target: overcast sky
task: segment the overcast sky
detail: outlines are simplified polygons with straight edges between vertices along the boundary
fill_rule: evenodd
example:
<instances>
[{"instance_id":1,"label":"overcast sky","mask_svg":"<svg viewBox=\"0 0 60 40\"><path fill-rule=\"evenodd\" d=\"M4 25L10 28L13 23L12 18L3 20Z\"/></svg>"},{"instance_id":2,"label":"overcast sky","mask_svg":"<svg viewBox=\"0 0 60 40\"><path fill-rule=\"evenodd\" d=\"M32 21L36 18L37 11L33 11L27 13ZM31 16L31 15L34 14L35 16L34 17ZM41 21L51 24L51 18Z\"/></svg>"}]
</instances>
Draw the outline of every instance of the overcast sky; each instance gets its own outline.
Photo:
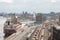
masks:
<instances>
[{"instance_id":1,"label":"overcast sky","mask_svg":"<svg viewBox=\"0 0 60 40\"><path fill-rule=\"evenodd\" d=\"M17 12L15 13L19 12L18 13L23 11L34 12L41 12L45 13L53 11L56 12L60 12L60 0L0 0L0 12Z\"/></svg>"}]
</instances>

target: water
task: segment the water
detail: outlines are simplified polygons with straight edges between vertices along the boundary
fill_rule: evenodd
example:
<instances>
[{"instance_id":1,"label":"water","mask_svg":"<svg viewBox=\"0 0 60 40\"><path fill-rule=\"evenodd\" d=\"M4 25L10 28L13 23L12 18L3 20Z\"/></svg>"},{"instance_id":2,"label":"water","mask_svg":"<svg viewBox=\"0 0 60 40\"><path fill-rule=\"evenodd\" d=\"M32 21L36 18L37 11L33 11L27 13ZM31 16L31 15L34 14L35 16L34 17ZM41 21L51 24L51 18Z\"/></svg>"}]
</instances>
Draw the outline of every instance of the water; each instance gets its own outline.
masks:
<instances>
[{"instance_id":1,"label":"water","mask_svg":"<svg viewBox=\"0 0 60 40\"><path fill-rule=\"evenodd\" d=\"M0 40L4 40L4 35L3 30L4 24L6 20L7 19L0 16Z\"/></svg>"},{"instance_id":2,"label":"water","mask_svg":"<svg viewBox=\"0 0 60 40\"><path fill-rule=\"evenodd\" d=\"M36 22L34 21L27 21L23 22L20 23L24 24L28 24Z\"/></svg>"}]
</instances>

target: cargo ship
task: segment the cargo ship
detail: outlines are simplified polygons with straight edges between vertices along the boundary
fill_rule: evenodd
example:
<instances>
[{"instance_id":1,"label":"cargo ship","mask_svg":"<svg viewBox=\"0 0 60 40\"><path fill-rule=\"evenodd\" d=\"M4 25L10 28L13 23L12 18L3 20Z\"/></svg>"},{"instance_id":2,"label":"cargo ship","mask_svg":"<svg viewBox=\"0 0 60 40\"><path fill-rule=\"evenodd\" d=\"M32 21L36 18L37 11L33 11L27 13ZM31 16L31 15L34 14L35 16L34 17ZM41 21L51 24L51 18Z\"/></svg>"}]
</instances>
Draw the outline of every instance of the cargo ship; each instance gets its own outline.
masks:
<instances>
[{"instance_id":1,"label":"cargo ship","mask_svg":"<svg viewBox=\"0 0 60 40\"><path fill-rule=\"evenodd\" d=\"M18 22L16 17L14 17L10 18L12 17L8 18L6 22L4 24L4 31L5 37L4 35L5 38L11 35L12 34L17 32L20 28L22 24L23 23Z\"/></svg>"}]
</instances>

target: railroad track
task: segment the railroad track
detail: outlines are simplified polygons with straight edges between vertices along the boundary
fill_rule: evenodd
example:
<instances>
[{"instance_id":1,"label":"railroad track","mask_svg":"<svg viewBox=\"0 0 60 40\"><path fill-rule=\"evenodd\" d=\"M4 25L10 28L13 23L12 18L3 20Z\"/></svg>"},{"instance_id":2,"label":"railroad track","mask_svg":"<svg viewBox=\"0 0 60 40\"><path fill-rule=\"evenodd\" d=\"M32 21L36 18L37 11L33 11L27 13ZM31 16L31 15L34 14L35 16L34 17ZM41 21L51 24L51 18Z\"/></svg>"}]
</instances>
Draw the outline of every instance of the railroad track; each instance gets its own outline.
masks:
<instances>
[{"instance_id":1,"label":"railroad track","mask_svg":"<svg viewBox=\"0 0 60 40\"><path fill-rule=\"evenodd\" d=\"M43 27L38 27L34 33L33 37L32 35L32 40L48 40L49 35L48 28L48 24L47 26L45 25L41 26Z\"/></svg>"},{"instance_id":2,"label":"railroad track","mask_svg":"<svg viewBox=\"0 0 60 40\"><path fill-rule=\"evenodd\" d=\"M42 24L43 26L38 26L38 27L37 26L33 33L31 35L29 40L48 40L49 32L48 31L49 24L47 25L46 24ZM18 36L21 35L20 32L19 35L17 35L15 34L14 37L11 38L11 37L8 38L8 40L11 39L12 40L12 39L16 39L17 38L18 39L18 37L17 36L21 37L21 36ZM22 36L22 39L23 39L23 36ZM29 29L28 29L29 30ZM25 32L24 32L25 33ZM23 34L22 34L23 35Z\"/></svg>"}]
</instances>

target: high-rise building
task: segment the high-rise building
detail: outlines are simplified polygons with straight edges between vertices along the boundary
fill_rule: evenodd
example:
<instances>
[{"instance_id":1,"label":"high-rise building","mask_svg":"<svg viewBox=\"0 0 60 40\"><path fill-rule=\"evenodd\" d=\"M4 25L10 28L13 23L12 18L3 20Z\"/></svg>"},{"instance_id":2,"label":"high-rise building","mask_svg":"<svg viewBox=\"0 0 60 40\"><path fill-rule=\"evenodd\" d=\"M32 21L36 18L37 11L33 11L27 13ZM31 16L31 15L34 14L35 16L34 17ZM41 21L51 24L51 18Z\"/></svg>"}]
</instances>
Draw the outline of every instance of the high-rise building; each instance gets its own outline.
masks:
<instances>
[{"instance_id":1,"label":"high-rise building","mask_svg":"<svg viewBox=\"0 0 60 40\"><path fill-rule=\"evenodd\" d=\"M36 22L41 23L45 21L46 19L46 18L43 14L39 13L36 15Z\"/></svg>"}]
</instances>

